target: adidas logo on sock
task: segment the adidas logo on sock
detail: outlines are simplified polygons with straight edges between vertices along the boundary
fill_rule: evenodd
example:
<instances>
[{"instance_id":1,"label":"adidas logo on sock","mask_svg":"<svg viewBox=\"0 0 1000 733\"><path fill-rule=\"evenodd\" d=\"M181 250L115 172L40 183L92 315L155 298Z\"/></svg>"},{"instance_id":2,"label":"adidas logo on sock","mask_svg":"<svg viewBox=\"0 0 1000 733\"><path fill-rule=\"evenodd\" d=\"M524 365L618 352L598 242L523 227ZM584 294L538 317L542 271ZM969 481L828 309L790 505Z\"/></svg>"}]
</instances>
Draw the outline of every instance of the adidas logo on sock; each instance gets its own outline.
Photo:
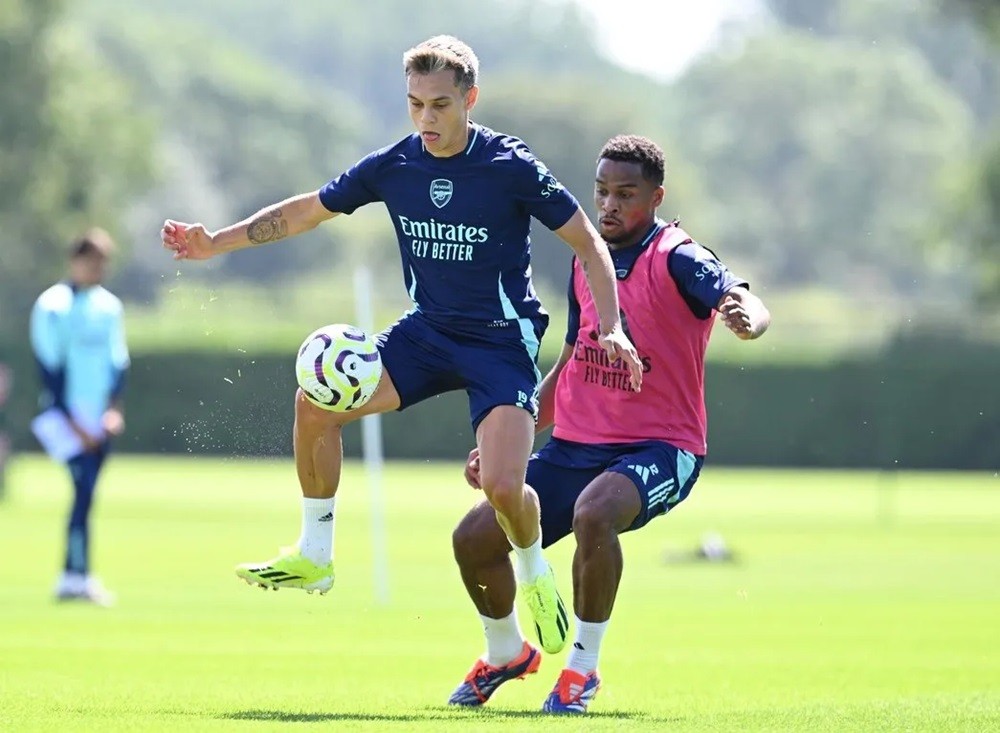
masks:
<instances>
[{"instance_id":1,"label":"adidas logo on sock","mask_svg":"<svg viewBox=\"0 0 1000 733\"><path fill-rule=\"evenodd\" d=\"M576 649L583 651L585 650L581 643L579 642L574 642L573 647Z\"/></svg>"},{"instance_id":2,"label":"adidas logo on sock","mask_svg":"<svg viewBox=\"0 0 1000 733\"><path fill-rule=\"evenodd\" d=\"M332 512L328 512L327 514L323 516L318 519L319 522L329 522L333 521L333 514Z\"/></svg>"}]
</instances>

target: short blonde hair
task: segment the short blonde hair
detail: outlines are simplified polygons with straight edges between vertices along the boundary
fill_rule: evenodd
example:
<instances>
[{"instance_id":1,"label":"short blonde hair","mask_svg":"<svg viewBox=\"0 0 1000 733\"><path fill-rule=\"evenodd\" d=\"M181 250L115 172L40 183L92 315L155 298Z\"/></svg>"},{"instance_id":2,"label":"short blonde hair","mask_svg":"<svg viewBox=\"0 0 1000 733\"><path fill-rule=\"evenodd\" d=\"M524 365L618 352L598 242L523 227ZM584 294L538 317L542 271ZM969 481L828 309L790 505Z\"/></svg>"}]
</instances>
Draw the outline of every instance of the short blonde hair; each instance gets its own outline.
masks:
<instances>
[{"instance_id":1,"label":"short blonde hair","mask_svg":"<svg viewBox=\"0 0 1000 733\"><path fill-rule=\"evenodd\" d=\"M455 37L447 35L439 35L429 39L408 50L403 57L404 72L407 77L412 74L424 75L446 70L452 70L455 76L455 83L465 95L477 83L479 62L470 46Z\"/></svg>"}]
</instances>

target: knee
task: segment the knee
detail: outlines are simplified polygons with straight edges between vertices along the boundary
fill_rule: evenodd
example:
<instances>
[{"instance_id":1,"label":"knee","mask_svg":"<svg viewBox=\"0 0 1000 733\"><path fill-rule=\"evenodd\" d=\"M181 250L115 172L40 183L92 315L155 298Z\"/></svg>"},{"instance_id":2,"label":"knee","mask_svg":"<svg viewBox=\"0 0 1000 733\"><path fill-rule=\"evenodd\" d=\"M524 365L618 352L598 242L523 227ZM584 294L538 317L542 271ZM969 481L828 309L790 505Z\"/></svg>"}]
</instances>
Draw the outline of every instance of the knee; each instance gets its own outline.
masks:
<instances>
[{"instance_id":1,"label":"knee","mask_svg":"<svg viewBox=\"0 0 1000 733\"><path fill-rule=\"evenodd\" d=\"M452 538L453 553L457 563L462 567L469 567L504 556L508 553L510 549L505 536L497 523L494 510L488 504L481 504L468 513L453 531Z\"/></svg>"},{"instance_id":2,"label":"knee","mask_svg":"<svg viewBox=\"0 0 1000 733\"><path fill-rule=\"evenodd\" d=\"M600 501L579 501L574 509L573 521L572 525L578 544L584 544L600 542L615 534L614 511Z\"/></svg>"},{"instance_id":3,"label":"knee","mask_svg":"<svg viewBox=\"0 0 1000 733\"><path fill-rule=\"evenodd\" d=\"M457 562L462 565L474 554L476 547L475 533L469 522L467 517L453 530L452 537L452 544L454 556Z\"/></svg>"},{"instance_id":4,"label":"knee","mask_svg":"<svg viewBox=\"0 0 1000 733\"><path fill-rule=\"evenodd\" d=\"M495 510L506 516L514 515L520 512L525 500L525 487L523 475L516 475L509 472L500 472L492 475L488 474L482 475L480 480L481 486L488 501Z\"/></svg>"},{"instance_id":5,"label":"knee","mask_svg":"<svg viewBox=\"0 0 1000 733\"><path fill-rule=\"evenodd\" d=\"M482 548L481 540L477 531L475 522L466 517L454 530L452 536L452 543L455 560L461 566L468 566L475 565Z\"/></svg>"},{"instance_id":6,"label":"knee","mask_svg":"<svg viewBox=\"0 0 1000 733\"><path fill-rule=\"evenodd\" d=\"M307 428L339 428L350 419L347 413L339 413L319 408L305 397L304 391L300 388L296 391L295 402L295 414L296 422L299 426Z\"/></svg>"}]
</instances>

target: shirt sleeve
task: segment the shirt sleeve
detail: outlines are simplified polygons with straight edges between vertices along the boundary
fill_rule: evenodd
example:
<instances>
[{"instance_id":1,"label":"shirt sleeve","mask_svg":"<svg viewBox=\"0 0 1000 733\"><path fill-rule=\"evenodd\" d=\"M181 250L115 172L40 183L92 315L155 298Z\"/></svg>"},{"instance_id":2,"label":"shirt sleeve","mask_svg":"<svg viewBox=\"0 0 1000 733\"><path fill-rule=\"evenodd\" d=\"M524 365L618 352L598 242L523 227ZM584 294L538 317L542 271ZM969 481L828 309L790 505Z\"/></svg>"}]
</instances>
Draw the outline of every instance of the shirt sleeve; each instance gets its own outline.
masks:
<instances>
[{"instance_id":1,"label":"shirt sleeve","mask_svg":"<svg viewBox=\"0 0 1000 733\"><path fill-rule=\"evenodd\" d=\"M125 333L123 308L119 307L115 315L110 334L110 349L111 363L113 371L112 384L110 399L115 400L121 396L124 390L126 374L130 365L130 360Z\"/></svg>"},{"instance_id":2,"label":"shirt sleeve","mask_svg":"<svg viewBox=\"0 0 1000 733\"><path fill-rule=\"evenodd\" d=\"M748 286L747 282L730 271L716 256L711 250L696 243L691 242L675 247L668 260L668 269L681 294L695 315L703 319L708 319L724 294L736 286Z\"/></svg>"},{"instance_id":3,"label":"shirt sleeve","mask_svg":"<svg viewBox=\"0 0 1000 733\"><path fill-rule=\"evenodd\" d=\"M520 205L531 215L551 230L559 229L569 221L579 207L577 200L554 176L548 169L543 162L536 158L522 141L518 140L512 143L513 160L516 165L514 195Z\"/></svg>"},{"instance_id":4,"label":"shirt sleeve","mask_svg":"<svg viewBox=\"0 0 1000 733\"><path fill-rule=\"evenodd\" d=\"M130 358L127 346L124 324L124 312L122 307L119 307L115 314L110 333L109 344L110 348L111 362L114 368L119 371L126 371L130 365Z\"/></svg>"},{"instance_id":5,"label":"shirt sleeve","mask_svg":"<svg viewBox=\"0 0 1000 733\"><path fill-rule=\"evenodd\" d=\"M322 187L319 192L320 202L331 212L350 214L362 206L381 200L374 183L375 175L381 159L377 151L363 158L345 172Z\"/></svg>"},{"instance_id":6,"label":"shirt sleeve","mask_svg":"<svg viewBox=\"0 0 1000 733\"><path fill-rule=\"evenodd\" d=\"M39 364L47 369L54 370L61 369L64 365L63 345L61 341L61 320L58 313L43 306L40 302L36 302L32 310L30 321L30 342L35 357Z\"/></svg>"},{"instance_id":7,"label":"shirt sleeve","mask_svg":"<svg viewBox=\"0 0 1000 733\"><path fill-rule=\"evenodd\" d=\"M44 402L65 412L65 366L59 314L36 302L32 310L30 321L30 342L38 368L44 394Z\"/></svg>"},{"instance_id":8,"label":"shirt sleeve","mask_svg":"<svg viewBox=\"0 0 1000 733\"><path fill-rule=\"evenodd\" d=\"M574 282L575 280L575 268L571 266L568 289L568 306L567 329L565 340L567 344L571 346L575 344L579 333L581 316L581 308L575 292Z\"/></svg>"},{"instance_id":9,"label":"shirt sleeve","mask_svg":"<svg viewBox=\"0 0 1000 733\"><path fill-rule=\"evenodd\" d=\"M123 394L126 382L127 370L121 369L123 370L115 370L114 377L109 396L109 400L113 402L119 399Z\"/></svg>"}]
</instances>

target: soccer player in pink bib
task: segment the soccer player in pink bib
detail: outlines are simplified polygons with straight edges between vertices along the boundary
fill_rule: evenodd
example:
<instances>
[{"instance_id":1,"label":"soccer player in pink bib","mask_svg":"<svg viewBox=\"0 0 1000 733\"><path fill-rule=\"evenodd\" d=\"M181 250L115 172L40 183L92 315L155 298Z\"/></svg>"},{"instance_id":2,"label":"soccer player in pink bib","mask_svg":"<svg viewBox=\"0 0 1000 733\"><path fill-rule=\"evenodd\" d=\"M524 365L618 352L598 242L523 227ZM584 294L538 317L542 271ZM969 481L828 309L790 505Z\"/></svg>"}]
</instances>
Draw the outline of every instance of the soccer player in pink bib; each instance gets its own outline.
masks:
<instances>
[{"instance_id":1,"label":"soccer player in pink bib","mask_svg":"<svg viewBox=\"0 0 1000 733\"><path fill-rule=\"evenodd\" d=\"M664 196L664 155L650 139L629 135L612 138L599 154L595 192L601 235L608 244L617 275L622 324L640 354L644 372L642 393L632 390L625 365L609 360L597 343L598 315L583 273L574 259L569 289L570 312L566 341L559 359L540 385L538 432L554 425L552 437L530 461L526 481L536 492L540 503L543 548L573 532L578 543L573 562L575 639L565 665L542 709L553 713L583 713L600 686L597 668L600 646L609 620L624 565L618 534L640 528L684 501L697 479L707 450L704 387L704 357L716 315L740 340L752 340L765 333L770 321L769 311L747 285L678 225L655 216ZM464 582L483 622L487 649L449 700L452 705L483 704L502 683L537 671L538 665L518 664L532 650L521 634L514 609L515 581L509 554L512 549L489 504L484 501L464 516L453 537L455 555ZM479 455L471 451L465 477L472 487L479 488Z\"/></svg>"}]
</instances>

